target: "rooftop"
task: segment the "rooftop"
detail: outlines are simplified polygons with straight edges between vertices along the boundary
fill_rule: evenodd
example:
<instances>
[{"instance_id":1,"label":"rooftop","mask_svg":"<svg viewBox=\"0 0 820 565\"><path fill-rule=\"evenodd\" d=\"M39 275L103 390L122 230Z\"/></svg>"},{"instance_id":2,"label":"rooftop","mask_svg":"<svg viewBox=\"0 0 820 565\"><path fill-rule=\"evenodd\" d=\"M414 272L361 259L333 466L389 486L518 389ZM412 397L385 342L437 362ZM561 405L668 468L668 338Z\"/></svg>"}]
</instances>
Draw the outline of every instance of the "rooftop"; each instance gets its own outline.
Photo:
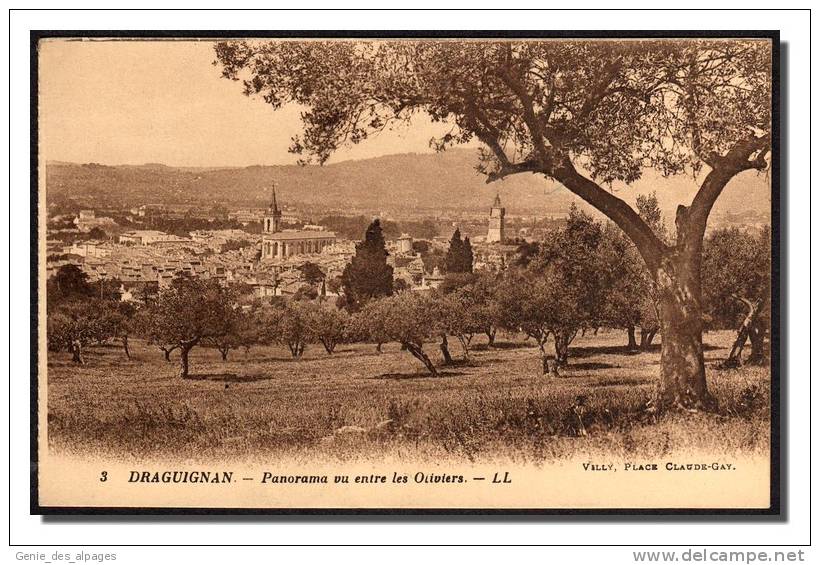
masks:
<instances>
[{"instance_id":1,"label":"rooftop","mask_svg":"<svg viewBox=\"0 0 820 565\"><path fill-rule=\"evenodd\" d=\"M155 230L135 230L129 231L121 234L127 236L162 236L167 234L161 231Z\"/></svg>"},{"instance_id":2,"label":"rooftop","mask_svg":"<svg viewBox=\"0 0 820 565\"><path fill-rule=\"evenodd\" d=\"M284 231L271 234L264 234L264 239L268 240L283 241L297 240L316 239L329 239L337 237L334 232L324 231L296 230L292 231Z\"/></svg>"}]
</instances>

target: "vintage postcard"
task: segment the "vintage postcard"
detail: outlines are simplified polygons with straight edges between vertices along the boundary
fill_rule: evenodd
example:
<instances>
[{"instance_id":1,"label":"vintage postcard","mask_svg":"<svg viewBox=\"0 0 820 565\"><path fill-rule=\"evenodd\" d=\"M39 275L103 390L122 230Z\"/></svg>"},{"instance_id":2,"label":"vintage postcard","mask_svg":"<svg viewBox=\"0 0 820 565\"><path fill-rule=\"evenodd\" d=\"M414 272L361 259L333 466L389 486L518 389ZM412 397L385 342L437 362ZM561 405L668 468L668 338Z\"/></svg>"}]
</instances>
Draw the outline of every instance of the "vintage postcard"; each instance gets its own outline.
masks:
<instances>
[{"instance_id":1,"label":"vintage postcard","mask_svg":"<svg viewBox=\"0 0 820 565\"><path fill-rule=\"evenodd\" d=\"M32 512L563 513L779 513L779 239L778 34L752 31L727 36L704 33L357 33L197 34L33 32L32 129L38 144L31 170L38 230L31 243L38 284L31 311L38 322L33 383Z\"/></svg>"}]
</instances>

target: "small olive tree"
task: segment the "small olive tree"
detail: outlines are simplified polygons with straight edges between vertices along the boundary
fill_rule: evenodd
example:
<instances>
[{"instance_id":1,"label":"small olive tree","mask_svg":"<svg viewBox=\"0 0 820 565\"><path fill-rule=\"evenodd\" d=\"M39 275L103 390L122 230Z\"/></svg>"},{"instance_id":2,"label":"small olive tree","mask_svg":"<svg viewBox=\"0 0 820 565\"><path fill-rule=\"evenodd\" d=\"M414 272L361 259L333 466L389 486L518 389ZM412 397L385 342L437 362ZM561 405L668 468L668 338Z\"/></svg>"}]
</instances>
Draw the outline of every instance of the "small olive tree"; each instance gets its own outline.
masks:
<instances>
[{"instance_id":1,"label":"small olive tree","mask_svg":"<svg viewBox=\"0 0 820 565\"><path fill-rule=\"evenodd\" d=\"M389 341L397 341L412 355L422 363L432 376L437 376L438 372L432 361L424 350L424 342L440 333L440 322L438 318L434 300L429 294L417 292L406 292L377 300L380 306L365 311L378 318L370 321L376 327L383 331Z\"/></svg>"},{"instance_id":2,"label":"small olive tree","mask_svg":"<svg viewBox=\"0 0 820 565\"><path fill-rule=\"evenodd\" d=\"M232 291L220 285L218 281L210 279L176 278L167 289L162 290L148 308L144 319L146 336L150 342L161 344L168 350L175 348L180 350L179 377L185 379L189 378L189 354L192 349L207 339L214 339L227 335L233 328L237 318L236 297Z\"/></svg>"},{"instance_id":3,"label":"small olive tree","mask_svg":"<svg viewBox=\"0 0 820 565\"><path fill-rule=\"evenodd\" d=\"M347 339L352 342L367 342L376 344L376 352L381 354L383 345L391 341L390 334L387 329L386 324L388 319L388 315L386 311L387 303L381 299L376 299L366 303L362 309L351 316L347 329Z\"/></svg>"},{"instance_id":4,"label":"small olive tree","mask_svg":"<svg viewBox=\"0 0 820 565\"><path fill-rule=\"evenodd\" d=\"M223 361L227 361L230 351L243 348L248 352L251 346L258 343L259 336L254 315L250 312L245 312L240 309L236 309L234 315L233 323L227 332L223 335L214 336L203 339L202 345L216 349L220 354Z\"/></svg>"},{"instance_id":5,"label":"small olive tree","mask_svg":"<svg viewBox=\"0 0 820 565\"><path fill-rule=\"evenodd\" d=\"M116 336L118 332L117 325L112 322L117 315L116 304L109 301L93 298L86 298L81 300L67 300L49 309L47 321L47 337L49 349L54 351L67 350L72 353L72 362L79 364L85 364L83 353L85 346L103 341Z\"/></svg>"},{"instance_id":6,"label":"small olive tree","mask_svg":"<svg viewBox=\"0 0 820 565\"><path fill-rule=\"evenodd\" d=\"M308 325L312 334L323 346L329 355L333 353L337 345L346 340L351 317L346 311L329 304L311 304L306 311L307 315Z\"/></svg>"},{"instance_id":7,"label":"small olive tree","mask_svg":"<svg viewBox=\"0 0 820 565\"><path fill-rule=\"evenodd\" d=\"M504 315L502 321L505 328L511 331L520 331L535 340L540 352L542 361L542 373L547 374L550 369L549 362L552 355L546 346L552 336L554 344L554 359L560 365L568 364L569 346L587 322L587 318L582 311L578 309L578 301L574 293L554 271L544 275L527 269L508 273L504 280L504 288L499 297Z\"/></svg>"},{"instance_id":8,"label":"small olive tree","mask_svg":"<svg viewBox=\"0 0 820 565\"><path fill-rule=\"evenodd\" d=\"M268 316L267 329L269 340L275 343L286 345L294 359L302 358L306 345L315 339L315 335L311 327L311 318L313 311L312 303L299 300L290 300L282 308L276 309Z\"/></svg>"},{"instance_id":9,"label":"small olive tree","mask_svg":"<svg viewBox=\"0 0 820 565\"><path fill-rule=\"evenodd\" d=\"M472 340L475 335L488 332L488 325L486 319L482 295L472 282L445 293L439 293L435 298L436 313L442 332L456 337L461 345L463 358L466 360L469 356L469 350Z\"/></svg>"},{"instance_id":10,"label":"small olive tree","mask_svg":"<svg viewBox=\"0 0 820 565\"><path fill-rule=\"evenodd\" d=\"M545 369L547 368L547 353L544 346L550 335L554 342L555 359L560 366L568 363L570 344L581 331L599 327L604 323L605 306L610 289L606 275L608 268L603 226L572 205L565 227L550 233L534 252L519 262L519 268L509 272L499 293L506 327L511 330L520 330L536 340L541 350Z\"/></svg>"},{"instance_id":11,"label":"small olive tree","mask_svg":"<svg viewBox=\"0 0 820 565\"><path fill-rule=\"evenodd\" d=\"M704 297L705 310L709 318L709 325L713 328L731 328L736 330L736 338L723 366L736 367L743 364L743 350L747 341L751 341L751 351L748 362L759 365L766 364L765 340L770 323L771 267L770 230L766 228L753 232L731 228L714 231L705 241L703 269Z\"/></svg>"}]
</instances>

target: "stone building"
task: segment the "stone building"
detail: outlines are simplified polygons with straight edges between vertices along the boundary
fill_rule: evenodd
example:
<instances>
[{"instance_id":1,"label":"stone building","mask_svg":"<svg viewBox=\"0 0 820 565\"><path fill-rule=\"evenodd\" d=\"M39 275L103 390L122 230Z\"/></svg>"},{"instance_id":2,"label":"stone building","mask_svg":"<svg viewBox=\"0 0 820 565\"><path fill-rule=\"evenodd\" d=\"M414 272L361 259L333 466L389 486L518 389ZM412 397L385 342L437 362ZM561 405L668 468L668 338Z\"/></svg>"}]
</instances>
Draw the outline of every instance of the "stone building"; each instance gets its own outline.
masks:
<instances>
[{"instance_id":1,"label":"stone building","mask_svg":"<svg viewBox=\"0 0 820 565\"><path fill-rule=\"evenodd\" d=\"M277 204L276 198L275 187L272 187L271 198L271 203L263 219L263 232L261 246L261 261L282 260L295 255L316 254L321 253L326 247L334 245L336 241L336 234L328 231L308 230L291 230L279 231L282 218L282 213Z\"/></svg>"},{"instance_id":2,"label":"stone building","mask_svg":"<svg viewBox=\"0 0 820 565\"><path fill-rule=\"evenodd\" d=\"M423 288L430 288L434 289L439 287L443 282L445 278L445 275L441 273L438 267L434 267L432 274L426 274L423 276L422 285Z\"/></svg>"},{"instance_id":3,"label":"stone building","mask_svg":"<svg viewBox=\"0 0 820 565\"><path fill-rule=\"evenodd\" d=\"M77 216L74 220L74 223L80 232L90 232L93 228L110 229L118 226L112 217L98 217L94 210L80 210Z\"/></svg>"},{"instance_id":4,"label":"stone building","mask_svg":"<svg viewBox=\"0 0 820 565\"><path fill-rule=\"evenodd\" d=\"M118 239L119 243L125 245L147 246L156 244L177 243L186 241L186 238L155 230L133 230L121 234Z\"/></svg>"},{"instance_id":5,"label":"stone building","mask_svg":"<svg viewBox=\"0 0 820 565\"><path fill-rule=\"evenodd\" d=\"M397 252L407 254L413 253L413 239L409 234L404 233L398 238L397 243Z\"/></svg>"}]
</instances>

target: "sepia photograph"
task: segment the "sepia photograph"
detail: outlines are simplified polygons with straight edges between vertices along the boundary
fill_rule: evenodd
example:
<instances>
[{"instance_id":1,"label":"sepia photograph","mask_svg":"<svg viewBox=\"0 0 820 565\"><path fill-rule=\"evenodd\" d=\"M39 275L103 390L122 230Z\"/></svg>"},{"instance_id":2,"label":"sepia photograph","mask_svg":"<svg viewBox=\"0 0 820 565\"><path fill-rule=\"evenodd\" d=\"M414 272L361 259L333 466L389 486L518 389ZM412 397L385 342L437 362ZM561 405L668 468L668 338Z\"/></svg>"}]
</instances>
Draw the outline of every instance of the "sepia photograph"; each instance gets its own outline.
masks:
<instances>
[{"instance_id":1,"label":"sepia photograph","mask_svg":"<svg viewBox=\"0 0 820 565\"><path fill-rule=\"evenodd\" d=\"M270 32L248 37L219 32L177 34L32 31L34 169L31 174L36 223L31 242L38 291L32 306L38 334L35 349L32 513L103 513L201 510L272 513L423 512L528 513L779 513L780 326L779 47L779 32Z\"/></svg>"}]
</instances>

